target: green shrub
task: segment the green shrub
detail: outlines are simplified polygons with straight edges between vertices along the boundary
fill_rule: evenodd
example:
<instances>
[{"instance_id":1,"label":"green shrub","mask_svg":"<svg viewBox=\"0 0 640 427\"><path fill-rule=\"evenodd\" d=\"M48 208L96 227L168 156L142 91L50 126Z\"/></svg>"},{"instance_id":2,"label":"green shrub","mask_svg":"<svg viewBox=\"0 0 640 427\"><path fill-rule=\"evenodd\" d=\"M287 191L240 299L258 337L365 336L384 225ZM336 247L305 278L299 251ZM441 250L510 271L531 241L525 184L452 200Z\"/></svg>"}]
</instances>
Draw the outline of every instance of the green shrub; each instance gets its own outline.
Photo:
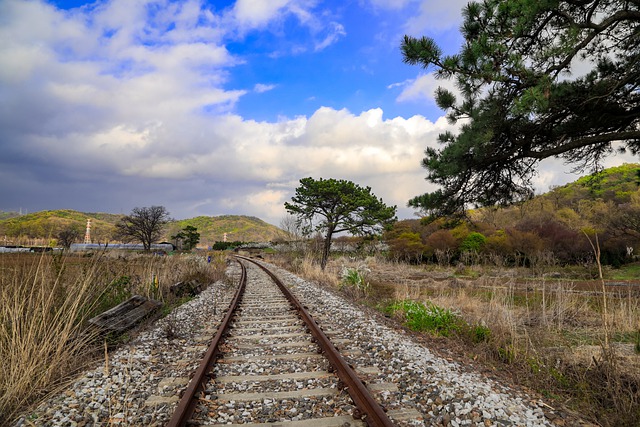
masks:
<instances>
[{"instance_id":1,"label":"green shrub","mask_svg":"<svg viewBox=\"0 0 640 427\"><path fill-rule=\"evenodd\" d=\"M472 328L472 339L474 343L488 342L491 334L491 330L486 326L478 324Z\"/></svg>"},{"instance_id":2,"label":"green shrub","mask_svg":"<svg viewBox=\"0 0 640 427\"><path fill-rule=\"evenodd\" d=\"M340 290L344 290L355 291L366 296L369 292L370 285L365 279L365 269L344 268L341 275L341 279L339 287Z\"/></svg>"},{"instance_id":3,"label":"green shrub","mask_svg":"<svg viewBox=\"0 0 640 427\"><path fill-rule=\"evenodd\" d=\"M127 275L123 275L110 282L99 297L92 311L94 315L101 313L129 299L132 295L130 289L131 281L131 277Z\"/></svg>"},{"instance_id":4,"label":"green shrub","mask_svg":"<svg viewBox=\"0 0 640 427\"><path fill-rule=\"evenodd\" d=\"M399 312L404 318L404 324L411 329L417 331L427 331L444 336L449 336L451 332L458 329L458 316L450 310L438 306L429 301L424 303L408 300L405 300L394 303L389 307L389 311L396 316Z\"/></svg>"},{"instance_id":5,"label":"green shrub","mask_svg":"<svg viewBox=\"0 0 640 427\"><path fill-rule=\"evenodd\" d=\"M486 242L486 238L483 234L476 232L470 232L462 242L459 248L460 252L471 252L478 253L482 249Z\"/></svg>"}]
</instances>

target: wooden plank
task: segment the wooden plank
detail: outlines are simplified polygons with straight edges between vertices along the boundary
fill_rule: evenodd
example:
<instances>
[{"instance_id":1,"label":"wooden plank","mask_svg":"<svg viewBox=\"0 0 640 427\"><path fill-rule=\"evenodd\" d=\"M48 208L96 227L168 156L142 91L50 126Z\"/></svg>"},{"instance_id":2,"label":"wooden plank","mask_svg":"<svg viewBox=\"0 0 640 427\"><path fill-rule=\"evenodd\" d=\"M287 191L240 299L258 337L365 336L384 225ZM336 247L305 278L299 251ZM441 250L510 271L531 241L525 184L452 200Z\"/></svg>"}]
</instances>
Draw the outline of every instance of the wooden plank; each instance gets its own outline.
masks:
<instances>
[{"instance_id":1,"label":"wooden plank","mask_svg":"<svg viewBox=\"0 0 640 427\"><path fill-rule=\"evenodd\" d=\"M148 299L142 296L136 295L116 306L89 320L90 323L104 330L118 332L122 332L132 327L146 316L153 312L163 304L158 301Z\"/></svg>"}]
</instances>

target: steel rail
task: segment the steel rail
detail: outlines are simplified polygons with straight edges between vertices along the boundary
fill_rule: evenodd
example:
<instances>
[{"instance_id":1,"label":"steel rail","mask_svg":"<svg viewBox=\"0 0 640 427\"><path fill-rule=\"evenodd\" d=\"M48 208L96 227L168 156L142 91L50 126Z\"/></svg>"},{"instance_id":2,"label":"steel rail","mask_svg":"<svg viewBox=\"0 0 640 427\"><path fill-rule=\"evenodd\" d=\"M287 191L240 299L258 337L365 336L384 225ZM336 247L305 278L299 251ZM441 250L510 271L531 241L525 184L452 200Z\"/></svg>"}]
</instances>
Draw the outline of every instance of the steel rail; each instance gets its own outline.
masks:
<instances>
[{"instance_id":1,"label":"steel rail","mask_svg":"<svg viewBox=\"0 0 640 427\"><path fill-rule=\"evenodd\" d=\"M394 425L378 402L376 401L352 368L348 364L308 312L275 274L259 263L248 258L237 256L258 266L270 276L292 304L297 310L336 372L340 380L345 384L345 388L360 411L362 411L361 418L371 427L390 427Z\"/></svg>"},{"instance_id":2,"label":"steel rail","mask_svg":"<svg viewBox=\"0 0 640 427\"><path fill-rule=\"evenodd\" d=\"M208 374L219 352L219 344L226 334L228 330L231 319L244 293L247 279L246 268L243 264L238 261L241 267L241 274L240 283L235 295L222 322L205 355L178 404L174 413L166 427L183 427L187 425L193 414L197 403L196 396L204 390L204 382L209 376Z\"/></svg>"}]
</instances>

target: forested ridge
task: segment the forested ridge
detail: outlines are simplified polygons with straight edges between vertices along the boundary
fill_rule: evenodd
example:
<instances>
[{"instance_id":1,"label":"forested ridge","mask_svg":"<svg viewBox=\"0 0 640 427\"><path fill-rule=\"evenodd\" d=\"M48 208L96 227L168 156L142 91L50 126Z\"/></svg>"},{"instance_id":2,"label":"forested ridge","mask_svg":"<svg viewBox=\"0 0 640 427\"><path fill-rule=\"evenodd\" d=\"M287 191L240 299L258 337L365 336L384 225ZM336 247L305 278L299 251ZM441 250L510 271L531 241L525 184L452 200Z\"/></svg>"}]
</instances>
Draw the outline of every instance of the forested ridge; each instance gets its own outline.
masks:
<instances>
[{"instance_id":1,"label":"forested ridge","mask_svg":"<svg viewBox=\"0 0 640 427\"><path fill-rule=\"evenodd\" d=\"M640 249L640 164L625 164L621 166L606 169L596 174L585 176L570 184L553 188L549 192L506 207L487 207L469 211L465 220L427 217L420 220L405 220L399 222L384 236L390 245L392 257L408 261L419 262L430 259L436 262L448 263L468 257L508 265L529 265L543 259L547 262L565 264L586 262L593 259L593 250L588 240L597 238L602 250L602 262L616 266L634 260Z\"/></svg>"}]
</instances>

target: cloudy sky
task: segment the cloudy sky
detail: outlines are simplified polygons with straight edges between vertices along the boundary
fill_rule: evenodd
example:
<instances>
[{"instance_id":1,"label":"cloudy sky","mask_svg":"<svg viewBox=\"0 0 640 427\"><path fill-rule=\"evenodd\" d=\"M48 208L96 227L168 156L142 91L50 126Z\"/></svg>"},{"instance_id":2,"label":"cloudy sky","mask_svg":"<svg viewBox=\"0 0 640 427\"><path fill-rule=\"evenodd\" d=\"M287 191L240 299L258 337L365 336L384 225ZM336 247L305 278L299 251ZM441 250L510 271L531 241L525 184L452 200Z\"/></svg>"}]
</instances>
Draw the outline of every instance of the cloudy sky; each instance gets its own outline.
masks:
<instances>
[{"instance_id":1,"label":"cloudy sky","mask_svg":"<svg viewBox=\"0 0 640 427\"><path fill-rule=\"evenodd\" d=\"M129 213L133 207L164 205L177 220L202 215L242 214L257 216L277 226L285 215L284 206L302 177L348 179L370 188L388 204L397 205L399 218L413 218L414 211L406 207L407 199L435 188L425 180L420 164L424 151L448 125L432 98L437 84L422 68L404 65L398 48L403 34L435 37L449 54L457 51L462 42L459 32L461 7L469 0L219 0L114 0L84 1L0 0L0 210L30 212L48 209L73 209L86 212ZM559 161L545 162L536 184L539 191L576 179Z\"/></svg>"}]
</instances>

